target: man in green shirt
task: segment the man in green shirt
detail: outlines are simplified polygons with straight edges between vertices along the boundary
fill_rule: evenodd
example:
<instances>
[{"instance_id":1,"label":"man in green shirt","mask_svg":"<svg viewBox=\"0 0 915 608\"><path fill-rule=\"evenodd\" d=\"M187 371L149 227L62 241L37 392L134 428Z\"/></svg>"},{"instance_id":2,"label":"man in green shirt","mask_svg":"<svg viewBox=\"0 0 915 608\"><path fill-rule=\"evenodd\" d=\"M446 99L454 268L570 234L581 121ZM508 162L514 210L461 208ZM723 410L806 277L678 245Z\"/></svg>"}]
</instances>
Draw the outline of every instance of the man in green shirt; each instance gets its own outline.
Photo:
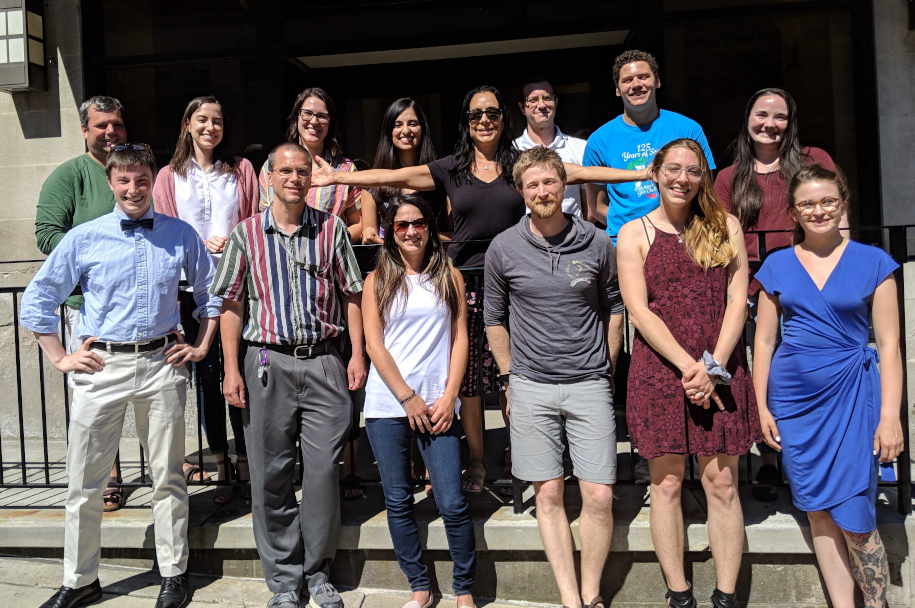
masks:
<instances>
[{"instance_id":1,"label":"man in green shirt","mask_svg":"<svg viewBox=\"0 0 915 608\"><path fill-rule=\"evenodd\" d=\"M106 177L105 166L111 147L126 141L126 130L123 118L123 106L119 100L106 96L94 96L81 104L79 111L82 133L86 142L87 152L58 166L45 181L40 192L36 213L36 238L38 247L45 255L49 254L73 227L112 212L115 205L115 199ZM66 351L71 354L80 347L82 340L78 337L77 328L83 299L79 286L65 303L63 316L67 333ZM104 496L106 512L122 507L123 495L116 483L116 464L111 473L112 481Z\"/></svg>"}]
</instances>

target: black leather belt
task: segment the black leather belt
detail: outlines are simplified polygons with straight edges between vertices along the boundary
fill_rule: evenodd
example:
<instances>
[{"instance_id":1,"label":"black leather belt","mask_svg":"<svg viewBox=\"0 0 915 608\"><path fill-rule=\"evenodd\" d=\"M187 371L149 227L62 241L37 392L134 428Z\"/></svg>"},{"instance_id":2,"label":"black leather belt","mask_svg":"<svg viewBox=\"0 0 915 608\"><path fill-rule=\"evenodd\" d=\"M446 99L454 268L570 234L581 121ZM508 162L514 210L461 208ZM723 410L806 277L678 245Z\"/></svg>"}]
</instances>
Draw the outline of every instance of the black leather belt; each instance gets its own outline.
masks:
<instances>
[{"instance_id":1,"label":"black leather belt","mask_svg":"<svg viewBox=\"0 0 915 608\"><path fill-rule=\"evenodd\" d=\"M250 343L248 348L265 348L268 350L300 359L306 359L329 351L333 347L332 340L328 339L321 342L315 345L283 345L256 343Z\"/></svg>"},{"instance_id":2,"label":"black leather belt","mask_svg":"<svg viewBox=\"0 0 915 608\"><path fill-rule=\"evenodd\" d=\"M174 334L170 334L161 338L143 342L129 343L95 341L90 346L91 349L120 353L144 353L154 351L178 340Z\"/></svg>"}]
</instances>

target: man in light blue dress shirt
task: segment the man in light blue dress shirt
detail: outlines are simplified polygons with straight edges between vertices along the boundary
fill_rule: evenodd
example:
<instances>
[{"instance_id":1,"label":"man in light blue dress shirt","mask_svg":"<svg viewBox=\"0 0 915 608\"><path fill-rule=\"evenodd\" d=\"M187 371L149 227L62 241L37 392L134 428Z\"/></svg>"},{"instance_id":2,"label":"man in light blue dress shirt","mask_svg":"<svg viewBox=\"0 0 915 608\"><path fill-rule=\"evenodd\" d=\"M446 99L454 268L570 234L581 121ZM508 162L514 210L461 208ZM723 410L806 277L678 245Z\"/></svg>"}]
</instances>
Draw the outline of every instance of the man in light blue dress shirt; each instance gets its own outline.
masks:
<instances>
[{"instance_id":1,"label":"man in light blue dress shirt","mask_svg":"<svg viewBox=\"0 0 915 608\"><path fill-rule=\"evenodd\" d=\"M203 359L216 333L222 300L207 294L216 268L197 232L183 221L155 213L150 206L155 167L154 155L145 144L115 145L107 160L106 175L117 202L113 212L73 228L52 252L26 290L22 300L21 325L35 333L40 345L54 366L63 373L73 372L75 386L71 411L67 465L69 481L66 512L63 586L41 608L72 608L95 602L103 596L97 575L100 553L100 530L103 507L102 496L117 451L127 404L134 404L138 436L148 458L153 485L152 504L158 565L163 580L156 608L183 608L191 601L186 578L188 497L182 466L184 458L184 414L188 373L184 363ZM79 284L85 298L77 331L83 342L81 348L68 356L58 336L58 308ZM201 328L195 344L188 344L179 332L178 287L183 269L193 287Z\"/></svg>"}]
</instances>

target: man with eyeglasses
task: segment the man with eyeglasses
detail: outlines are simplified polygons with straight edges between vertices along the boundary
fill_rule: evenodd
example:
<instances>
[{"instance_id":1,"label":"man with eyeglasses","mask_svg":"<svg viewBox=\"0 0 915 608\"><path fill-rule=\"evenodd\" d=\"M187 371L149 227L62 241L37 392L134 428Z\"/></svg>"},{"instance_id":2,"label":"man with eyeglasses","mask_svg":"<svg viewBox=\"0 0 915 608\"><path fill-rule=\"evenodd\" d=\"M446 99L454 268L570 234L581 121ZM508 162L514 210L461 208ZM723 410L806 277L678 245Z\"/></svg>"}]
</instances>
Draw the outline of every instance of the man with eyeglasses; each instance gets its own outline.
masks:
<instances>
[{"instance_id":1,"label":"man with eyeglasses","mask_svg":"<svg viewBox=\"0 0 915 608\"><path fill-rule=\"evenodd\" d=\"M586 166L602 166L634 170L642 170L648 167L658 150L671 141L681 138L693 139L702 147L711 169L716 169L703 129L695 121L676 113L658 108L657 91L661 85L657 60L650 54L640 50L628 50L617 57L612 68L617 95L623 101L623 113L598 129L589 137L582 164ZM658 191L653 181L647 180L614 184L590 184L586 186L597 219L606 218L607 231L616 243L616 235L625 223L643 216L659 206Z\"/></svg>"},{"instance_id":2,"label":"man with eyeglasses","mask_svg":"<svg viewBox=\"0 0 915 608\"><path fill-rule=\"evenodd\" d=\"M267 209L237 225L229 237L210 292L223 299L222 334L225 373L223 391L229 404L242 409L251 475L253 528L267 586L274 594L267 606L273 608L298 608L301 588L307 588L311 608L342 608L343 601L329 580L330 566L336 552L340 526L338 463L350 429L352 405L349 391L362 387L366 378L361 311L362 280L344 220L306 205L305 198L311 184L312 157L304 147L290 141L279 145L269 154L267 177L275 197ZM347 325L354 353L345 368L334 344ZM302 451L302 502L298 505L293 485L297 439ZM242 377L237 359L239 337L249 341ZM242 327L246 308L248 313L247 323Z\"/></svg>"},{"instance_id":3,"label":"man with eyeglasses","mask_svg":"<svg viewBox=\"0 0 915 608\"><path fill-rule=\"evenodd\" d=\"M152 151L144 144L117 144L109 147L105 171L117 204L114 211L70 230L59 242L27 288L22 299L21 326L34 331L40 346L56 370L72 374L75 386L69 424L67 460L68 485L62 586L41 608L73 608L89 604L103 597L98 575L103 505L102 494L117 452L128 403L135 407L137 435L147 457L153 485L151 494L157 562L163 581L155 608L184 608L190 601L186 567L189 554L187 541L188 495L182 468L185 444L184 419L188 374L185 363L203 359L216 332L222 302L206 293L216 269L202 240L191 226L181 220L154 213L150 205L156 167ZM57 332L59 324L57 309L79 284L85 301L76 334L84 340L76 351L67 355ZM194 288L195 315L202 325L195 344L189 345L177 330L180 319L177 299L182 270Z\"/></svg>"},{"instance_id":4,"label":"man with eyeglasses","mask_svg":"<svg viewBox=\"0 0 915 608\"><path fill-rule=\"evenodd\" d=\"M533 76L524 83L522 90L523 99L519 103L519 107L526 120L527 125L522 135L514 141L515 147L522 152L537 146L543 146L556 152L564 162L581 166L587 141L566 135L555 124L556 111L558 100L551 85L543 76ZM587 204L583 207L582 203L586 201L586 188L582 185L566 185L562 205L562 212L588 219ZM529 207L525 213L531 214Z\"/></svg>"}]
</instances>

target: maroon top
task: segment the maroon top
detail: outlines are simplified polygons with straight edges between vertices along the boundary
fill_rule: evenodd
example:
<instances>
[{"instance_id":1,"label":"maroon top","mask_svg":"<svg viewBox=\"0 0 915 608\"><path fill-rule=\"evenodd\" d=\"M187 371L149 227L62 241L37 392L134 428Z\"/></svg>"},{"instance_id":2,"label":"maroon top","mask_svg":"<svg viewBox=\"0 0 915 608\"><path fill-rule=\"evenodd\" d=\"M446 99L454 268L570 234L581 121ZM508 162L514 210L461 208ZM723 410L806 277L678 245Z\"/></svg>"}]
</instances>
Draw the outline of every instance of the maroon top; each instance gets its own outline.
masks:
<instances>
[{"instance_id":1,"label":"maroon top","mask_svg":"<svg viewBox=\"0 0 915 608\"><path fill-rule=\"evenodd\" d=\"M777 170L766 174L756 173L757 180L763 191L764 200L757 221L751 230L786 230L790 232L766 234L766 253L791 245L791 231L794 227L794 220L788 215L787 184ZM731 194L737 165L730 165L719 172L715 182L715 191L725 208L731 213L733 208ZM834 172L836 166L829 154L820 148L812 147L802 149L805 164L817 163ZM758 245L758 234L745 234L745 240L749 261L759 260ZM753 279L751 271L750 295L757 293L760 287L759 283Z\"/></svg>"},{"instance_id":2,"label":"maroon top","mask_svg":"<svg viewBox=\"0 0 915 608\"><path fill-rule=\"evenodd\" d=\"M715 390L726 408L721 411L714 402L708 410L690 403L685 394L679 370L650 346L640 333L636 331L629 372L626 411L631 441L644 458L653 458L670 454L694 454L698 456L741 455L748 452L754 441L761 441L760 421L743 338L739 338L725 367L733 376L730 386L718 385ZM678 344L695 360L701 360L704 351L714 352L721 330L727 302L727 267L719 267L703 270L688 254L685 244L678 242L677 236L657 230L644 263L644 273L649 309L662 320Z\"/></svg>"}]
</instances>

